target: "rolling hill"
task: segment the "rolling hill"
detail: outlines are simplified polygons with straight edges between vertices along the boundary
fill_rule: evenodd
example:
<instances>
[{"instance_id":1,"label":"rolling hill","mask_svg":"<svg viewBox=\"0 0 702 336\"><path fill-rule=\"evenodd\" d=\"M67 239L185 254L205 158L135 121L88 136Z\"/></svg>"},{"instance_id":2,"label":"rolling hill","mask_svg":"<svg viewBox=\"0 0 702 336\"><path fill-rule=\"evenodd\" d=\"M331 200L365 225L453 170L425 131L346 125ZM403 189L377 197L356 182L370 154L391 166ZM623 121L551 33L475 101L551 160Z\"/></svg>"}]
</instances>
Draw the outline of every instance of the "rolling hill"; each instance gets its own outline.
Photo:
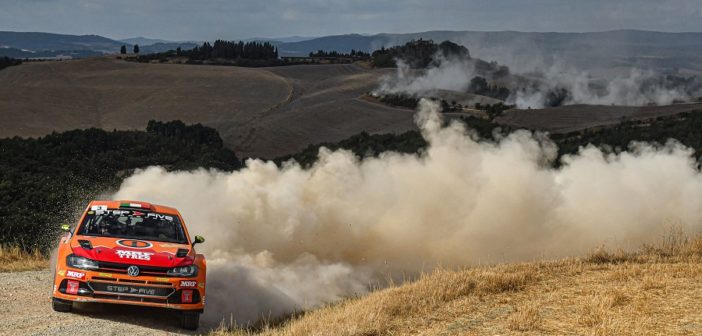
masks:
<instances>
[{"instance_id":1,"label":"rolling hill","mask_svg":"<svg viewBox=\"0 0 702 336\"><path fill-rule=\"evenodd\" d=\"M557 62L583 70L594 72L607 73L613 69L637 67L659 70L702 73L702 33L676 33L634 30L618 30L614 31L577 33L556 33L501 31L488 32L474 31L434 31L400 34L390 34L384 33L372 35L349 34L312 38L295 36L277 39L254 38L249 40L275 41L281 56L302 56L321 49L348 52L352 49L370 52L379 48L403 44L413 39L432 39L436 41L450 40L468 47L472 55L483 59L496 61L520 72L547 68ZM33 53L43 53L41 57L73 52L73 57L85 57L97 54L118 52L121 45L126 44L131 48L133 42L141 45L143 53L161 52L177 48L189 49L196 45L192 42L171 42L140 37L118 41L95 35L73 35L27 32L6 32L0 32L0 56L21 57L33 57Z\"/></svg>"},{"instance_id":2,"label":"rolling hill","mask_svg":"<svg viewBox=\"0 0 702 336\"><path fill-rule=\"evenodd\" d=\"M495 119L497 123L514 127L521 127L553 133L565 133L584 130L590 128L613 125L624 120L651 120L661 117L674 115L684 112L702 111L702 103L688 103L663 106L613 106L591 105L569 105L550 108L522 110L516 109L507 110L500 116Z\"/></svg>"},{"instance_id":3,"label":"rolling hill","mask_svg":"<svg viewBox=\"0 0 702 336\"><path fill-rule=\"evenodd\" d=\"M178 119L186 123L202 123L218 130L228 148L232 149L241 157L274 158L298 152L311 144L337 142L364 131L372 134L385 133L399 133L414 129L413 110L387 106L364 98L365 93L377 88L379 77L393 71L388 69L370 69L354 64L304 65L264 68L252 68L174 64L153 64L126 62L114 57L93 58L55 62L30 62L0 70L0 137L37 137L57 131L94 127L110 130L143 129L149 119L166 121ZM701 104L677 104L670 106L624 107L616 106L565 106L556 108L508 111L495 121L515 128L524 127L557 133L615 124L625 118L636 120L699 110ZM450 113L453 118L462 113Z\"/></svg>"},{"instance_id":4,"label":"rolling hill","mask_svg":"<svg viewBox=\"0 0 702 336\"><path fill-rule=\"evenodd\" d=\"M352 49L370 51L380 48L403 44L413 39L431 39L437 41L449 40L466 46L474 56L488 60L494 60L518 70L529 70L537 66L546 67L557 61L563 61L580 69L599 70L620 67L638 66L653 69L666 69L677 68L702 72L702 33L676 33L630 30L580 33L551 33L504 31L491 32L469 31L433 31L403 34L387 34L365 35L353 34L322 37L304 41L279 44L279 50L282 55L304 55L320 49L348 52Z\"/></svg>"},{"instance_id":5,"label":"rolling hill","mask_svg":"<svg viewBox=\"0 0 702 336\"><path fill-rule=\"evenodd\" d=\"M9 47L31 51L60 50L86 50L111 52L118 51L123 43L100 36L96 35L73 35L35 32L22 32L0 31L0 46Z\"/></svg>"},{"instance_id":6,"label":"rolling hill","mask_svg":"<svg viewBox=\"0 0 702 336\"><path fill-rule=\"evenodd\" d=\"M134 43L114 40L97 35L75 35L33 32L22 32L0 31L0 56L4 56L16 58L49 58L59 56L75 58L82 58L115 53L119 52L121 46L126 44L130 50ZM140 38L125 40L135 42L151 42L141 48L142 53L152 53L172 50L177 48L190 49L197 45L192 42L172 42Z\"/></svg>"},{"instance_id":7,"label":"rolling hill","mask_svg":"<svg viewBox=\"0 0 702 336\"><path fill-rule=\"evenodd\" d=\"M139 44L140 46L144 46L149 45L160 43L172 43L174 42L160 39L155 39L139 36L137 37L136 37L121 39L119 41L130 45Z\"/></svg>"},{"instance_id":8,"label":"rolling hill","mask_svg":"<svg viewBox=\"0 0 702 336\"><path fill-rule=\"evenodd\" d=\"M58 62L29 62L0 71L0 137L23 136L40 136L56 131L94 127L106 129L144 129L148 120L181 120L186 123L202 123L217 129L227 145L241 157L254 156L271 158L295 152L312 143L338 141L363 131L385 133L413 128L413 111L374 104L357 98L376 86L377 79L386 70L371 70L355 65L321 65L253 68L167 64L150 64L126 62L110 56Z\"/></svg>"}]
</instances>

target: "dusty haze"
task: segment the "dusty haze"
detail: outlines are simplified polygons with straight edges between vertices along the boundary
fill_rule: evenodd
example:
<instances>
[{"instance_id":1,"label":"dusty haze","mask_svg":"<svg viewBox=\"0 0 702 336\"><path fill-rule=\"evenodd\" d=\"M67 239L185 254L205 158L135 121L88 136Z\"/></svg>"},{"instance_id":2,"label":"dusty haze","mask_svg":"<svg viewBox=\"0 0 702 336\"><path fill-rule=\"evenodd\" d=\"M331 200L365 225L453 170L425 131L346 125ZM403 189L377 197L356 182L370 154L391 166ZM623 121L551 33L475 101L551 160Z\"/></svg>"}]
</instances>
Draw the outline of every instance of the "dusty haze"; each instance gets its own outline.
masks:
<instances>
[{"instance_id":1,"label":"dusty haze","mask_svg":"<svg viewBox=\"0 0 702 336\"><path fill-rule=\"evenodd\" d=\"M396 278L415 275L441 265L452 268L483 263L505 262L578 255L601 244L631 249L660 238L673 222L689 232L699 232L702 215L702 177L690 150L674 142L659 148L637 143L627 152L610 155L590 146L564 159L561 168L552 168L557 148L544 136L520 130L494 143L477 140L457 122L443 128L437 106L423 99L416 120L430 146L419 156L390 153L360 161L348 151L321 151L318 162L307 170L292 162L280 169L270 162L250 159L244 169L229 173L203 170L170 173L159 167L145 169L126 179L114 199L135 199L176 206L184 215L192 234L203 234L208 241L197 249L208 257L208 288L206 318L210 321L233 318L239 322L283 314L366 292L370 286L384 285L389 276Z\"/></svg>"},{"instance_id":2,"label":"dusty haze","mask_svg":"<svg viewBox=\"0 0 702 336\"><path fill-rule=\"evenodd\" d=\"M396 72L381 77L379 81L379 87L375 91L376 94L394 94L403 93L415 96L420 96L433 93L439 90L446 90L462 92L468 88L471 79L475 76L474 65L472 60L455 57L446 58L441 53L437 53L434 58L435 62L424 71L415 70L411 69L407 63L400 59L396 59L397 67Z\"/></svg>"},{"instance_id":3,"label":"dusty haze","mask_svg":"<svg viewBox=\"0 0 702 336\"><path fill-rule=\"evenodd\" d=\"M565 105L580 104L632 106L642 106L652 103L659 105L668 105L677 101L690 101L702 94L697 78L694 85L685 86L667 83L663 75L654 71L634 68L625 73L613 74L605 78L596 78L586 71L580 71L574 68L565 66L561 63L556 63L544 71L537 73L542 79L536 87L528 87L515 90L507 100L508 104L513 104L522 109L533 108L542 108L546 106L547 92L561 88L565 89L570 93L563 103ZM605 82L602 88L593 87L593 82Z\"/></svg>"},{"instance_id":4,"label":"dusty haze","mask_svg":"<svg viewBox=\"0 0 702 336\"><path fill-rule=\"evenodd\" d=\"M497 80L499 86L505 86L512 92L505 102L520 109L548 107L548 94L559 89L566 89L568 93L562 105L584 104L597 105L644 106L653 103L657 105L668 105L677 101L692 101L702 96L702 80L695 76L687 83L675 83L667 79L663 73L635 68L613 71L605 75L595 76L587 70L578 69L560 60L533 59L540 65L524 73L514 70L523 68L524 64L508 62L504 64L518 75ZM439 90L446 90L464 93L468 90L472 78L479 75L487 78L490 83L494 81L489 74L478 74L475 68L475 60L462 58L454 56L446 58L440 52L433 57L433 63L426 69L419 70L410 68L403 60L397 59L397 68L395 72L381 77L378 86L374 92L378 95L389 94L405 94L418 97L425 97L433 95Z\"/></svg>"}]
</instances>

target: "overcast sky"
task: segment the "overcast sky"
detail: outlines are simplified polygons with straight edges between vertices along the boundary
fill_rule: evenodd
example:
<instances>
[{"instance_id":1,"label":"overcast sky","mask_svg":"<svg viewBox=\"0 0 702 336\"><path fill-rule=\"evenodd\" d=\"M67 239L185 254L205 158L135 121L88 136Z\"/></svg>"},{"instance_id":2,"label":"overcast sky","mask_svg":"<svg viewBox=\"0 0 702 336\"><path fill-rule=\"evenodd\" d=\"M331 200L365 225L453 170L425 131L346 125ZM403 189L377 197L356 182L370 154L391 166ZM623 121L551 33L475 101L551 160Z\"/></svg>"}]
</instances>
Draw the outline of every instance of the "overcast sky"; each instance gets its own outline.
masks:
<instances>
[{"instance_id":1,"label":"overcast sky","mask_svg":"<svg viewBox=\"0 0 702 336\"><path fill-rule=\"evenodd\" d=\"M395 33L434 30L503 30L571 32L622 29L640 29L664 31L702 31L702 0L441 0L410 0L406 1L376 0L107 0L0 0L0 30L33 31L74 34L96 34L112 38L142 36L172 40L212 40L217 38L280 37L296 35L313 36L353 33L367 34L385 32Z\"/></svg>"}]
</instances>

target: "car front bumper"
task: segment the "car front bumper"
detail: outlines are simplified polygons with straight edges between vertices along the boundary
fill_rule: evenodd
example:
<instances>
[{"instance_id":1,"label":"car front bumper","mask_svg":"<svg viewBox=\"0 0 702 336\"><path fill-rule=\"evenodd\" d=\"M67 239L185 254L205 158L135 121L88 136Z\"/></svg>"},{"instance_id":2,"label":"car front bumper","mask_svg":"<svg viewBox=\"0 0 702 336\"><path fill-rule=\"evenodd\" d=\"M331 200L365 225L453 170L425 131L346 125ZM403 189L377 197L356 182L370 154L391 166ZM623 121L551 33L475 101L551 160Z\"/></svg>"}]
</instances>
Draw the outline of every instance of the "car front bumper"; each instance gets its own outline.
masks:
<instances>
[{"instance_id":1,"label":"car front bumper","mask_svg":"<svg viewBox=\"0 0 702 336\"><path fill-rule=\"evenodd\" d=\"M205 282L204 275L193 278L143 276L132 277L125 274L81 270L68 268L64 270L56 270L53 292L53 297L60 299L78 302L97 302L158 307L181 310L196 310L203 311L205 303Z\"/></svg>"}]
</instances>

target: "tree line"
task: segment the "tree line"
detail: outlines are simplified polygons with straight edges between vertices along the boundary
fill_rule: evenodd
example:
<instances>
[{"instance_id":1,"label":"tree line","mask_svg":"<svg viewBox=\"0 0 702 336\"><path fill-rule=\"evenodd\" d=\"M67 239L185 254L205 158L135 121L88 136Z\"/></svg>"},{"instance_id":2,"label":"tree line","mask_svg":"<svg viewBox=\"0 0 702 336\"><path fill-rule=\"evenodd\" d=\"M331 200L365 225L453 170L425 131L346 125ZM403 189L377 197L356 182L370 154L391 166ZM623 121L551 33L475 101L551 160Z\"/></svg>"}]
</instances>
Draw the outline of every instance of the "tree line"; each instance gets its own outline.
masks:
<instances>
[{"instance_id":1,"label":"tree line","mask_svg":"<svg viewBox=\"0 0 702 336\"><path fill-rule=\"evenodd\" d=\"M396 59L400 59L412 68L426 68L436 60L434 58L438 51L445 57L459 57L465 59L470 59L470 54L468 49L464 46L448 41L444 41L438 44L431 40L418 39L410 41L403 45L386 48L384 46L372 52L372 64L376 67L397 67Z\"/></svg>"},{"instance_id":2,"label":"tree line","mask_svg":"<svg viewBox=\"0 0 702 336\"><path fill-rule=\"evenodd\" d=\"M478 59L472 59L468 49L464 46L449 41L445 41L438 44L431 40L418 39L410 41L403 45L389 48L382 48L372 53L372 64L377 67L396 67L398 59L413 68L423 69L432 66L437 66L447 58L455 57L464 60L470 60L474 70L478 75L471 79L468 85L467 92L490 97L504 101L510 96L510 89L488 81L486 77L496 79L506 77L510 73L508 67L499 65L495 62L488 62ZM418 99L402 94L390 94L380 98L384 104L414 108ZM457 108L450 106L457 105L445 103L452 109ZM437 53L443 57L436 58Z\"/></svg>"},{"instance_id":3,"label":"tree line","mask_svg":"<svg viewBox=\"0 0 702 336\"><path fill-rule=\"evenodd\" d=\"M284 61L279 59L277 47L268 42L264 42L250 41L251 42L217 40L212 44L205 42L200 46L187 50L183 50L179 48L165 52L142 55L135 58L128 58L128 60L134 60L140 62L147 62L157 61L163 63L179 57L185 58L187 64L231 65L256 67L261 66L268 66L285 65Z\"/></svg>"},{"instance_id":4,"label":"tree line","mask_svg":"<svg viewBox=\"0 0 702 336\"><path fill-rule=\"evenodd\" d=\"M348 53L342 53L334 50L332 51L325 51L320 49L319 51L309 53L309 57L314 58L331 58L344 57L356 59L370 59L370 53L358 50L353 49Z\"/></svg>"},{"instance_id":5,"label":"tree line","mask_svg":"<svg viewBox=\"0 0 702 336\"><path fill-rule=\"evenodd\" d=\"M475 76L477 77L472 78L468 88L468 92L493 98L504 101L508 98L510 94L510 90L508 88L499 86L495 84L489 83L485 78L480 76Z\"/></svg>"},{"instance_id":6,"label":"tree line","mask_svg":"<svg viewBox=\"0 0 702 336\"><path fill-rule=\"evenodd\" d=\"M0 57L0 69L3 69L7 67L17 65L19 65L23 62L19 59L17 59L6 57Z\"/></svg>"},{"instance_id":7,"label":"tree line","mask_svg":"<svg viewBox=\"0 0 702 336\"><path fill-rule=\"evenodd\" d=\"M162 166L169 170L190 170L200 168L215 168L228 171L237 169L242 165L236 155L224 146L219 134L214 129L197 124L188 126L179 121L167 122L149 121L146 131L107 131L99 129L77 130L51 134L40 138L12 138L0 139L0 240L5 244L16 244L28 250L35 248L49 249L58 233L58 223L76 221L75 217L89 200L107 191L116 189L125 177L129 176L135 169L156 165Z\"/></svg>"},{"instance_id":8,"label":"tree line","mask_svg":"<svg viewBox=\"0 0 702 336\"><path fill-rule=\"evenodd\" d=\"M659 117L653 121L649 120L634 121L626 120L610 127L590 129L562 134L552 134L550 137L558 147L558 158L553 163L554 168L562 165L560 159L565 155L577 153L580 148L592 144L606 151L625 151L633 141L642 141L660 145L664 144L671 139L675 139L684 145L693 149L693 155L698 163L702 163L702 109L671 116ZM320 148L325 147L333 150L340 149L351 150L358 158L375 157L387 150L403 153L420 153L426 149L427 143L418 131L410 131L400 134L370 134L363 132L338 142L314 144L295 154L284 156L274 160L280 165L287 161L293 159L305 167L311 166L316 160ZM491 120L468 116L457 118L476 133L482 141L496 141L517 129L496 123ZM503 108L504 106L495 106L496 111Z\"/></svg>"},{"instance_id":9,"label":"tree line","mask_svg":"<svg viewBox=\"0 0 702 336\"><path fill-rule=\"evenodd\" d=\"M275 46L268 42L264 42L250 41L252 42L216 40L211 46L209 42L204 42L202 46L187 50L181 51L179 56L185 56L192 60L226 59L226 60L245 59L267 60L278 58L278 52Z\"/></svg>"},{"instance_id":10,"label":"tree line","mask_svg":"<svg viewBox=\"0 0 702 336\"><path fill-rule=\"evenodd\" d=\"M58 233L58 223L76 221L75 217L90 199L106 191L114 189L137 168L159 165L170 171L212 168L228 171L240 169L241 163L234 153L223 146L222 140L216 130L200 125L186 125L179 121L166 122L150 121L145 131L106 131L98 129L77 130L52 134L39 138L15 138L0 139L0 241L7 244L17 244L28 250L39 247L48 250ZM672 138L693 149L695 158L699 160L702 153L702 110L643 121L623 121L613 126L550 136L559 148L559 156L576 153L582 145L593 144L613 151L624 150L633 141L643 141L663 144ZM384 152L421 153L428 144L418 131L409 131L401 134L370 134L363 132L338 142L314 144L295 154L273 159L280 165L292 158L304 166L310 166L316 161L320 147L351 150L358 157L376 156ZM495 141L515 129L489 120L469 116L458 118L476 133L484 141ZM504 107L494 106L497 111ZM556 160L554 166L561 165Z\"/></svg>"}]
</instances>

